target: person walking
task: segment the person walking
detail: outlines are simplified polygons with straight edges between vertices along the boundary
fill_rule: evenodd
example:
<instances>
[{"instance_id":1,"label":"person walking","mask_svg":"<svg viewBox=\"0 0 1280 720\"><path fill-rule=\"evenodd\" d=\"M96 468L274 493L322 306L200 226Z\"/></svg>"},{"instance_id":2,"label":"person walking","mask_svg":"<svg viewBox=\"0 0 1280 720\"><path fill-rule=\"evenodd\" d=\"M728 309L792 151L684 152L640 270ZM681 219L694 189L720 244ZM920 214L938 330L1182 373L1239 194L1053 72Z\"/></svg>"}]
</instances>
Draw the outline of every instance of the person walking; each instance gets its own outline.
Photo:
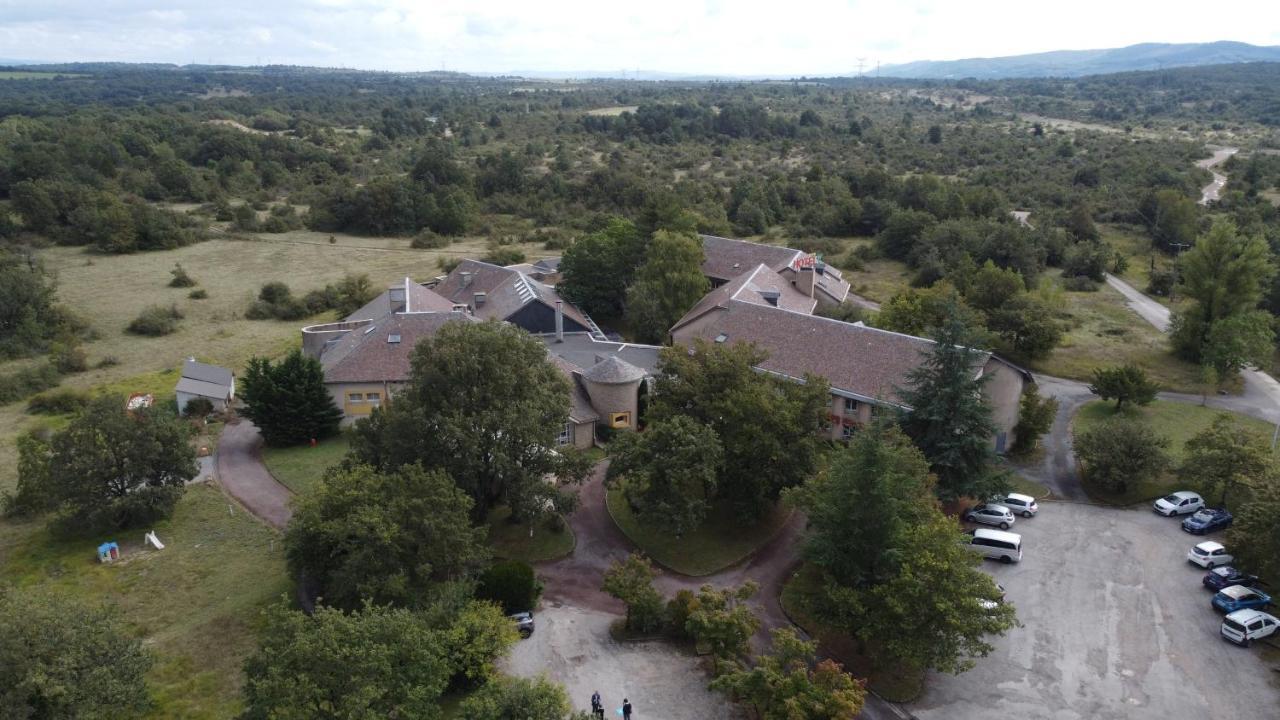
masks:
<instances>
[{"instance_id":1,"label":"person walking","mask_svg":"<svg viewBox=\"0 0 1280 720\"><path fill-rule=\"evenodd\" d=\"M624 701L622 707L623 720L631 720L632 712L632 706L629 701L629 699L624 698Z\"/></svg>"},{"instance_id":2,"label":"person walking","mask_svg":"<svg viewBox=\"0 0 1280 720\"><path fill-rule=\"evenodd\" d=\"M598 691L594 691L591 697L591 706L592 716L598 718L603 718L604 712L602 700Z\"/></svg>"}]
</instances>

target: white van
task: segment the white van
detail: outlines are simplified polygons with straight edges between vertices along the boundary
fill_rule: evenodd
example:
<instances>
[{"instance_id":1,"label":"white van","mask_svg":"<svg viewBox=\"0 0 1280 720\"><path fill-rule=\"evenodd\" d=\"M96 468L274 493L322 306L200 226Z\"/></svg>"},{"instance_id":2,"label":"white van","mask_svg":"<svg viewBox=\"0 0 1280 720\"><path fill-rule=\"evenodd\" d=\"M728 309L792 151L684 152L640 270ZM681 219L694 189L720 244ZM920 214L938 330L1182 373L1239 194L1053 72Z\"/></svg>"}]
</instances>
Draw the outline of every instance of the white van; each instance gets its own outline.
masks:
<instances>
[{"instance_id":1,"label":"white van","mask_svg":"<svg viewBox=\"0 0 1280 720\"><path fill-rule=\"evenodd\" d=\"M1021 538L1019 534L996 530L980 529L974 529L971 533L967 546L980 553L986 558L995 559L1008 563L1020 561L1022 557Z\"/></svg>"}]
</instances>

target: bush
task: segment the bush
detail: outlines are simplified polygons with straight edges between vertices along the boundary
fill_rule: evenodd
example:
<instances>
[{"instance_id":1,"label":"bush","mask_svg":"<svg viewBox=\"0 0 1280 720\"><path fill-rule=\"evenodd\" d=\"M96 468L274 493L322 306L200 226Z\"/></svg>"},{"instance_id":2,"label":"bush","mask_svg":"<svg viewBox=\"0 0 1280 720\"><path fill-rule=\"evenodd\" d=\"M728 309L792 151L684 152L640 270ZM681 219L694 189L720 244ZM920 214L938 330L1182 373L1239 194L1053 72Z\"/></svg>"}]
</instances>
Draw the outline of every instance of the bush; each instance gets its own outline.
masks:
<instances>
[{"instance_id":1,"label":"bush","mask_svg":"<svg viewBox=\"0 0 1280 720\"><path fill-rule=\"evenodd\" d=\"M144 309L141 314L128 325L127 331L133 334L154 337L167 335L176 331L178 326L178 320L182 319L183 315L174 304L167 308L157 305L153 305Z\"/></svg>"},{"instance_id":2,"label":"bush","mask_svg":"<svg viewBox=\"0 0 1280 720\"><path fill-rule=\"evenodd\" d=\"M168 284L169 287L180 288L194 287L197 283L185 270L180 264L175 263L175 267L170 272L172 278Z\"/></svg>"},{"instance_id":3,"label":"bush","mask_svg":"<svg viewBox=\"0 0 1280 720\"><path fill-rule=\"evenodd\" d=\"M114 356L109 355L104 357L94 366L100 369L119 365L120 361Z\"/></svg>"},{"instance_id":4,"label":"bush","mask_svg":"<svg viewBox=\"0 0 1280 720\"><path fill-rule=\"evenodd\" d=\"M60 374L52 364L47 363L42 365L23 369L7 375L0 376L0 405L16 401L56 386L60 380Z\"/></svg>"},{"instance_id":5,"label":"bush","mask_svg":"<svg viewBox=\"0 0 1280 720\"><path fill-rule=\"evenodd\" d=\"M667 618L668 630L673 637L682 640L690 640L694 639L687 629L688 620L697 605L697 599L694 593L688 590L680 590L667 604Z\"/></svg>"},{"instance_id":6,"label":"bush","mask_svg":"<svg viewBox=\"0 0 1280 720\"><path fill-rule=\"evenodd\" d=\"M1109 493L1121 495L1127 492L1131 486L1157 475L1169 465L1169 458L1165 451L1170 444L1167 438L1157 435L1150 425L1140 420L1115 416L1098 426L1075 437L1075 450L1085 477L1097 487Z\"/></svg>"},{"instance_id":7,"label":"bush","mask_svg":"<svg viewBox=\"0 0 1280 720\"><path fill-rule=\"evenodd\" d=\"M271 304L277 304L291 298L291 291L288 285L282 282L275 281L264 284L261 288L258 297L260 301Z\"/></svg>"},{"instance_id":8,"label":"bush","mask_svg":"<svg viewBox=\"0 0 1280 720\"><path fill-rule=\"evenodd\" d=\"M74 342L54 343L50 349L51 362L60 373L67 374L83 372L89 369L87 354L84 349Z\"/></svg>"},{"instance_id":9,"label":"bush","mask_svg":"<svg viewBox=\"0 0 1280 720\"><path fill-rule=\"evenodd\" d=\"M528 563L512 560L498 563L490 567L480 576L477 597L481 599L493 601L501 605L505 613L530 611L535 608L542 589L541 583L537 580L533 569Z\"/></svg>"},{"instance_id":10,"label":"bush","mask_svg":"<svg viewBox=\"0 0 1280 720\"><path fill-rule=\"evenodd\" d=\"M1100 284L1085 276L1064 277L1063 284L1063 288L1068 291L1077 292L1095 292L1100 288Z\"/></svg>"},{"instance_id":11,"label":"bush","mask_svg":"<svg viewBox=\"0 0 1280 720\"><path fill-rule=\"evenodd\" d=\"M188 296L189 299L207 299L209 296L207 291L203 289L197 289L190 292Z\"/></svg>"},{"instance_id":12,"label":"bush","mask_svg":"<svg viewBox=\"0 0 1280 720\"><path fill-rule=\"evenodd\" d=\"M501 245L491 244L486 255L480 260L491 264L503 266L518 264L526 261L526 257L523 252L515 248Z\"/></svg>"},{"instance_id":13,"label":"bush","mask_svg":"<svg viewBox=\"0 0 1280 720\"><path fill-rule=\"evenodd\" d=\"M1165 297L1169 296L1176 282L1176 273L1171 270L1157 270L1151 273L1146 291L1150 295Z\"/></svg>"},{"instance_id":14,"label":"bush","mask_svg":"<svg viewBox=\"0 0 1280 720\"><path fill-rule=\"evenodd\" d=\"M69 414L77 412L89 402L89 394L83 391L72 389L62 389L36 395L30 398L27 405L27 412L35 414Z\"/></svg>"},{"instance_id":15,"label":"bush","mask_svg":"<svg viewBox=\"0 0 1280 720\"><path fill-rule=\"evenodd\" d=\"M182 410L183 416L190 417L201 418L211 414L214 410L214 405L210 399L202 397L197 397L188 401L186 405Z\"/></svg>"},{"instance_id":16,"label":"bush","mask_svg":"<svg viewBox=\"0 0 1280 720\"><path fill-rule=\"evenodd\" d=\"M444 248L451 244L452 240L448 237L434 232L430 230L423 230L411 240L410 246L415 249L437 249Z\"/></svg>"}]
</instances>

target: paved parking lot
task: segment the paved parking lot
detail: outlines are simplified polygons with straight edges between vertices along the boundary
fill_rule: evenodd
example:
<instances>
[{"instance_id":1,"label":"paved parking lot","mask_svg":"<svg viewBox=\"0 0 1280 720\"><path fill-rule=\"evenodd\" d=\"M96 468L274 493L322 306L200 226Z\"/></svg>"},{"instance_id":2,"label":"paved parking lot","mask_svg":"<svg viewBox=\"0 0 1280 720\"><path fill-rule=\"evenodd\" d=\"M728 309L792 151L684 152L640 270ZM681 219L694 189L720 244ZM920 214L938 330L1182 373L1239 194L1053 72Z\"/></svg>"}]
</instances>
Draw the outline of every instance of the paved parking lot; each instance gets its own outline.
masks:
<instances>
[{"instance_id":1,"label":"paved parking lot","mask_svg":"<svg viewBox=\"0 0 1280 720\"><path fill-rule=\"evenodd\" d=\"M909 708L920 720L1012 718L1084 719L1155 718L1159 719L1276 717L1280 703L1280 676L1261 662L1256 649L1243 649L1223 641L1218 634L1221 616L1210 607L1211 592L1199 584L1204 571L1186 562L1185 551L1201 539L1182 532L1177 521L1140 509L1123 510L1064 503L1043 503L1039 517L1018 521L1012 531L1023 534L1024 560L1009 566L989 561L984 566L1005 588L1024 626L993 642L996 649L966 674L931 676L926 694Z\"/></svg>"},{"instance_id":2,"label":"paved parking lot","mask_svg":"<svg viewBox=\"0 0 1280 720\"><path fill-rule=\"evenodd\" d=\"M605 702L608 717L613 717L624 696L631 699L636 720L715 720L735 717L735 713L722 696L707 689L709 678L692 656L678 651L664 641L617 643L609 635L609 624L618 616L585 609L545 603L535 617L537 629L531 637L519 642L505 661L504 670L515 675L533 677L544 674L565 686L575 709L589 710L591 693L597 689Z\"/></svg>"}]
</instances>

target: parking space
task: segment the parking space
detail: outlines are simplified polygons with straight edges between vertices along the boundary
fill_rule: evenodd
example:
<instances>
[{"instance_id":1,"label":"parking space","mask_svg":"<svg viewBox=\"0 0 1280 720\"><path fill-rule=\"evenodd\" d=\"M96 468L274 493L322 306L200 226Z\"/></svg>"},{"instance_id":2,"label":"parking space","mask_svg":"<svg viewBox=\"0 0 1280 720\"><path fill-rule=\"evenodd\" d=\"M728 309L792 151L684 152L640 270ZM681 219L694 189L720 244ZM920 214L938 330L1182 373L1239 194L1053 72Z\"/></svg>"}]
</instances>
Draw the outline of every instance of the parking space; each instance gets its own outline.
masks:
<instances>
[{"instance_id":1,"label":"parking space","mask_svg":"<svg viewBox=\"0 0 1280 720\"><path fill-rule=\"evenodd\" d=\"M505 672L527 677L545 676L564 685L575 710L588 710L592 692L598 690L604 699L608 717L612 717L625 696L631 700L637 720L648 718L668 720L706 720L735 717L732 709L722 696L707 689L709 678L694 658L661 641L617 643L609 635L609 625L618 616L590 610L546 603L536 616L537 629L531 637L518 643L504 662Z\"/></svg>"},{"instance_id":2,"label":"parking space","mask_svg":"<svg viewBox=\"0 0 1280 720\"><path fill-rule=\"evenodd\" d=\"M920 719L1050 718L1054 720L1109 718L1216 718L1271 717L1280 703L1280 676L1259 659L1257 649L1243 649L1223 641L1218 634L1222 616L1210 607L1212 593L1200 584L1205 571L1186 562L1186 550L1204 538L1181 532L1178 519L1163 518L1143 509L1115 509L1064 503L1043 503L1038 517L1019 521L1010 529L1023 535L1024 560L1009 566L989 561L983 566L1004 586L1023 626L996 640L994 653L960 676L934 675L924 696L909 708Z\"/></svg>"}]
</instances>

